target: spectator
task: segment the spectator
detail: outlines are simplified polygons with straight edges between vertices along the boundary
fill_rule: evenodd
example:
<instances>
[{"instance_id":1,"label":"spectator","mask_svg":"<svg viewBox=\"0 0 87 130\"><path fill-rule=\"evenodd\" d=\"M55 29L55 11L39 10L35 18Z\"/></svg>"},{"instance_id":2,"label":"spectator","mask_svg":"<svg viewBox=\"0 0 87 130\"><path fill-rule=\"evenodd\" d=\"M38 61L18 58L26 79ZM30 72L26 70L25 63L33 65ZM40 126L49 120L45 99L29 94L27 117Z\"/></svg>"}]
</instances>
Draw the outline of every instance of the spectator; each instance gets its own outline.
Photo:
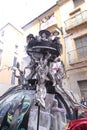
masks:
<instances>
[{"instance_id":1,"label":"spectator","mask_svg":"<svg viewBox=\"0 0 87 130\"><path fill-rule=\"evenodd\" d=\"M87 117L87 109L85 108L83 109L81 109L79 116L79 118L82 118ZM81 99L80 103L85 106L87 107L87 103L84 96L82 96Z\"/></svg>"},{"instance_id":2,"label":"spectator","mask_svg":"<svg viewBox=\"0 0 87 130\"><path fill-rule=\"evenodd\" d=\"M86 101L84 96L82 96L81 99L80 103L83 105L86 105Z\"/></svg>"}]
</instances>

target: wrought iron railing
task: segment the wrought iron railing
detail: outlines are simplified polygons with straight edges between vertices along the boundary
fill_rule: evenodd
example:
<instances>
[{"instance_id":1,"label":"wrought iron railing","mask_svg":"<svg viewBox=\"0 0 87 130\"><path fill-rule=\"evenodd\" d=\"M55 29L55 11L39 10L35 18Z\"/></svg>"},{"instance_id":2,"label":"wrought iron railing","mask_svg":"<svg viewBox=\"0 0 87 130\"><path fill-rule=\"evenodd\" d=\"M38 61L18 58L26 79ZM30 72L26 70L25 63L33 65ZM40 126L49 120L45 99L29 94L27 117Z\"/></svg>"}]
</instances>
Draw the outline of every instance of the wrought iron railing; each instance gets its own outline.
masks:
<instances>
[{"instance_id":1,"label":"wrought iron railing","mask_svg":"<svg viewBox=\"0 0 87 130\"><path fill-rule=\"evenodd\" d=\"M78 63L84 61L86 61L87 59L87 46L83 46L85 47L82 47L72 50L67 53L69 62L69 64L73 64Z\"/></svg>"},{"instance_id":2,"label":"wrought iron railing","mask_svg":"<svg viewBox=\"0 0 87 130\"><path fill-rule=\"evenodd\" d=\"M72 17L65 21L65 29L67 30L75 27L79 25L87 22L87 10L84 11Z\"/></svg>"}]
</instances>

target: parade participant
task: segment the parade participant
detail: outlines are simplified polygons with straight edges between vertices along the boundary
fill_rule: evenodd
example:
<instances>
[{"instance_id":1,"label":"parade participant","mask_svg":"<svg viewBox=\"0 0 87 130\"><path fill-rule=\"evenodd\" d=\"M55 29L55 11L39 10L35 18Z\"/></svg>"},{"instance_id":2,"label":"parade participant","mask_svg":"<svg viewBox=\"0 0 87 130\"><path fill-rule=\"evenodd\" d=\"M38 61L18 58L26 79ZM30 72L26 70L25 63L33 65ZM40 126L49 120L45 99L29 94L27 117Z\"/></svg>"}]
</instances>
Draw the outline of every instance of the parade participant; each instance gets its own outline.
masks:
<instances>
[{"instance_id":1,"label":"parade participant","mask_svg":"<svg viewBox=\"0 0 87 130\"><path fill-rule=\"evenodd\" d=\"M27 44L28 43L34 39L34 38L33 34L29 34L26 39Z\"/></svg>"},{"instance_id":2,"label":"parade participant","mask_svg":"<svg viewBox=\"0 0 87 130\"><path fill-rule=\"evenodd\" d=\"M59 44L59 36L58 38L59 33L56 29L53 33L52 40L54 40L55 41L56 40Z\"/></svg>"},{"instance_id":3,"label":"parade participant","mask_svg":"<svg viewBox=\"0 0 87 130\"><path fill-rule=\"evenodd\" d=\"M52 125L52 130L56 129L54 130L56 130L60 129L58 130L61 130L65 127L66 123L66 112L64 108L59 108L58 105L58 101L55 99L53 99L53 104L51 108L51 114L53 114L54 118L54 122L53 120L54 123Z\"/></svg>"},{"instance_id":4,"label":"parade participant","mask_svg":"<svg viewBox=\"0 0 87 130\"><path fill-rule=\"evenodd\" d=\"M42 41L48 41L48 39L51 34L48 30L41 30L40 32L39 30L39 34L41 37Z\"/></svg>"},{"instance_id":5,"label":"parade participant","mask_svg":"<svg viewBox=\"0 0 87 130\"><path fill-rule=\"evenodd\" d=\"M60 39L58 35L59 35L59 33L56 29L53 33L52 42L53 40L54 45L53 45L57 50L57 55L61 55L62 51L62 46L59 39Z\"/></svg>"},{"instance_id":6,"label":"parade participant","mask_svg":"<svg viewBox=\"0 0 87 130\"><path fill-rule=\"evenodd\" d=\"M36 41L36 40L33 34L29 34L26 38L27 44L27 49L28 49L35 45Z\"/></svg>"}]
</instances>

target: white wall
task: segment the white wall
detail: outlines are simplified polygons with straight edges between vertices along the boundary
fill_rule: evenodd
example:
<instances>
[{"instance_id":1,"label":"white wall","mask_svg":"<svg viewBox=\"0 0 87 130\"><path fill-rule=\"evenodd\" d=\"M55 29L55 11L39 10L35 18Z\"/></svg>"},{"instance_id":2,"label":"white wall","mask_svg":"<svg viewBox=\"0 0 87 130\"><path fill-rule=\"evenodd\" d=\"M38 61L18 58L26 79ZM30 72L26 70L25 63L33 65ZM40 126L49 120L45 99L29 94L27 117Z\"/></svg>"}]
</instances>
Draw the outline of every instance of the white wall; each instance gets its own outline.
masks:
<instances>
[{"instance_id":1,"label":"white wall","mask_svg":"<svg viewBox=\"0 0 87 130\"><path fill-rule=\"evenodd\" d=\"M0 83L0 96L6 92L9 88L14 87L12 85L8 84Z\"/></svg>"}]
</instances>

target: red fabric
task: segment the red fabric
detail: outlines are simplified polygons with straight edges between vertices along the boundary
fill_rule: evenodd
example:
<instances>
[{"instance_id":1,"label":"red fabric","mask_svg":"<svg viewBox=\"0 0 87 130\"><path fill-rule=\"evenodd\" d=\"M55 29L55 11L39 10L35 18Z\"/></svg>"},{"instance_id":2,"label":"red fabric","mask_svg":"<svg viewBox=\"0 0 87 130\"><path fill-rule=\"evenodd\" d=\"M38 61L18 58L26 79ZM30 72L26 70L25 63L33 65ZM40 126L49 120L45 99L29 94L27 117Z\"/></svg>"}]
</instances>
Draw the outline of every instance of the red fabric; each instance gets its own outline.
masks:
<instances>
[{"instance_id":1,"label":"red fabric","mask_svg":"<svg viewBox=\"0 0 87 130\"><path fill-rule=\"evenodd\" d=\"M79 123L74 126L71 130L87 130L87 121L83 121Z\"/></svg>"},{"instance_id":2,"label":"red fabric","mask_svg":"<svg viewBox=\"0 0 87 130\"><path fill-rule=\"evenodd\" d=\"M87 130L87 118L83 118L81 119L70 121L70 122L68 126L67 130Z\"/></svg>"}]
</instances>

